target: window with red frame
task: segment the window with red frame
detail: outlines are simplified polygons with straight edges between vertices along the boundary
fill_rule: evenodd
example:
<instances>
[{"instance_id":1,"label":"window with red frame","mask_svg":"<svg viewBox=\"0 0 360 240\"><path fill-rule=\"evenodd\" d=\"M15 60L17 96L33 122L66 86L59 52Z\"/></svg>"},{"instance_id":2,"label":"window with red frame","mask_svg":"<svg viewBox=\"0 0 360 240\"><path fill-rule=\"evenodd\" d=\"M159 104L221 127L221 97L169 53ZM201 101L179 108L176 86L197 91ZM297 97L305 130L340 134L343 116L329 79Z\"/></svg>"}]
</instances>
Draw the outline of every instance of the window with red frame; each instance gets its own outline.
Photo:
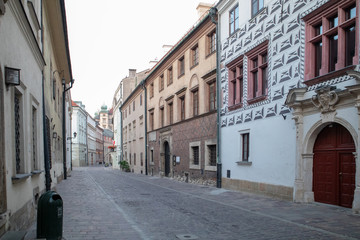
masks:
<instances>
[{"instance_id":1,"label":"window with red frame","mask_svg":"<svg viewBox=\"0 0 360 240\"><path fill-rule=\"evenodd\" d=\"M333 2L333 1L326 3L317 10L304 17L304 21L306 22L306 35L305 58L305 81L313 79L329 73L343 69L349 66L358 64L358 45L357 32L359 27L356 18L356 14L357 2L352 0Z\"/></svg>"},{"instance_id":2,"label":"window with red frame","mask_svg":"<svg viewBox=\"0 0 360 240\"><path fill-rule=\"evenodd\" d=\"M210 84L209 85L209 110L211 111L216 109L216 89L215 82L214 82Z\"/></svg>"},{"instance_id":3,"label":"window with red frame","mask_svg":"<svg viewBox=\"0 0 360 240\"><path fill-rule=\"evenodd\" d=\"M235 108L242 107L243 99L243 56L242 56L234 62L230 63L230 65L228 65L229 73L228 71L229 77L229 95L228 106L231 108Z\"/></svg>"},{"instance_id":4,"label":"window with red frame","mask_svg":"<svg viewBox=\"0 0 360 240\"><path fill-rule=\"evenodd\" d=\"M150 98L154 97L154 83L151 83L150 85L149 94Z\"/></svg>"},{"instance_id":5,"label":"window with red frame","mask_svg":"<svg viewBox=\"0 0 360 240\"><path fill-rule=\"evenodd\" d=\"M173 82L173 68L171 67L169 68L168 69L167 84L168 85L172 84Z\"/></svg>"},{"instance_id":6,"label":"window with red frame","mask_svg":"<svg viewBox=\"0 0 360 240\"><path fill-rule=\"evenodd\" d=\"M265 42L252 50L246 54L248 57L248 101L250 104L264 99L266 98L268 85L268 61L267 48L268 44Z\"/></svg>"},{"instance_id":7,"label":"window with red frame","mask_svg":"<svg viewBox=\"0 0 360 240\"><path fill-rule=\"evenodd\" d=\"M162 74L159 78L159 92L161 92L164 88L164 75Z\"/></svg>"}]
</instances>

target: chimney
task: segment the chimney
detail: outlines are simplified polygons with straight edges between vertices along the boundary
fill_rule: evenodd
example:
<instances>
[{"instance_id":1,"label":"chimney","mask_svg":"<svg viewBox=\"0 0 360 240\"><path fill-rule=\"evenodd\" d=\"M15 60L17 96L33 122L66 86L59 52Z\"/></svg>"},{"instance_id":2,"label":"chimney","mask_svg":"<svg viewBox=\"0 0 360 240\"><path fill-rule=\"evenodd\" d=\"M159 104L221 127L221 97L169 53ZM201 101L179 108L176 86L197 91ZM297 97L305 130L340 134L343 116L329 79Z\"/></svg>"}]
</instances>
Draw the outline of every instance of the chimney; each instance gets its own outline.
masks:
<instances>
[{"instance_id":1,"label":"chimney","mask_svg":"<svg viewBox=\"0 0 360 240\"><path fill-rule=\"evenodd\" d=\"M152 69L158 62L157 57L155 60L151 60L149 63L149 69Z\"/></svg>"},{"instance_id":2,"label":"chimney","mask_svg":"<svg viewBox=\"0 0 360 240\"><path fill-rule=\"evenodd\" d=\"M170 45L166 45L166 44L162 46L164 53L164 55L174 46Z\"/></svg>"},{"instance_id":3,"label":"chimney","mask_svg":"<svg viewBox=\"0 0 360 240\"><path fill-rule=\"evenodd\" d=\"M136 73L136 69L129 69L129 77L135 77Z\"/></svg>"},{"instance_id":4,"label":"chimney","mask_svg":"<svg viewBox=\"0 0 360 240\"><path fill-rule=\"evenodd\" d=\"M200 2L197 7L196 9L198 12L198 17L201 18L213 5L214 4L204 3Z\"/></svg>"}]
</instances>

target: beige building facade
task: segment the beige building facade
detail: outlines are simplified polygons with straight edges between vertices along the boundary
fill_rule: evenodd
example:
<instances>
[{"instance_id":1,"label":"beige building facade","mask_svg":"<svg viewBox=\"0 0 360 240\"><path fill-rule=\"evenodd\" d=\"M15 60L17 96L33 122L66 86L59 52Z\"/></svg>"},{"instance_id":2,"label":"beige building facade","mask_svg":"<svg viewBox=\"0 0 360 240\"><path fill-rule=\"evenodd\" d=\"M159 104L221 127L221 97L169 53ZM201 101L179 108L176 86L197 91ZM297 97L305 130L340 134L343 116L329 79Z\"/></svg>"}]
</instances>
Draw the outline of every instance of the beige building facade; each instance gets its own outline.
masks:
<instances>
[{"instance_id":1,"label":"beige building facade","mask_svg":"<svg viewBox=\"0 0 360 240\"><path fill-rule=\"evenodd\" d=\"M125 101L122 105L120 109L122 114L123 138L122 144L123 160L127 161L130 167L130 171L135 173L142 174L146 174L145 159L145 104L144 100L145 100L144 92L142 83L140 83Z\"/></svg>"},{"instance_id":2,"label":"beige building facade","mask_svg":"<svg viewBox=\"0 0 360 240\"><path fill-rule=\"evenodd\" d=\"M205 14L199 21L160 61L152 70L146 79L147 99L147 129L149 174L172 177L188 182L194 181L204 183L215 183L216 177L216 146L217 142L216 131L216 62L215 25L208 14L209 6L199 4L198 10L204 10Z\"/></svg>"},{"instance_id":3,"label":"beige building facade","mask_svg":"<svg viewBox=\"0 0 360 240\"><path fill-rule=\"evenodd\" d=\"M114 94L112 106L113 114L113 129L115 145L116 148L113 150L116 152L115 156L113 163L113 168L120 168L119 162L121 161L123 155L121 143L122 141L122 120L120 110L120 108L124 101L128 98L131 93L135 88L146 76L148 70L146 70L139 72L135 69L129 69L129 76L128 76L121 80Z\"/></svg>"},{"instance_id":4,"label":"beige building facade","mask_svg":"<svg viewBox=\"0 0 360 240\"><path fill-rule=\"evenodd\" d=\"M64 162L63 153L63 141L64 137L62 133L62 78L67 85L72 80L71 66L67 42L66 26L64 1L42 1L36 0L30 1L10 0L5 2L4 7L0 11L0 53L0 121L2 132L0 142L0 237L8 230L25 230L35 221L37 201L42 193L54 187L63 177ZM71 98L69 93L67 100ZM55 99L52 94L56 95Z\"/></svg>"}]
</instances>

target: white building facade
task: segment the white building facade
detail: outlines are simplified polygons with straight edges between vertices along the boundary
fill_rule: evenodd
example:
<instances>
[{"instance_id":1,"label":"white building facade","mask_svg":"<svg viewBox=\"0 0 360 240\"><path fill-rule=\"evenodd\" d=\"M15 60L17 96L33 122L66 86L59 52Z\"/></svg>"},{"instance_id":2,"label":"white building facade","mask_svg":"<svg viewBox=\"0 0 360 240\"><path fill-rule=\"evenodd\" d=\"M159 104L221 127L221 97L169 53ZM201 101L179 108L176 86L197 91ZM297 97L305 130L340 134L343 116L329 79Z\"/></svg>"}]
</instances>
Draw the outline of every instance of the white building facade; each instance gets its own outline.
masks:
<instances>
[{"instance_id":1,"label":"white building facade","mask_svg":"<svg viewBox=\"0 0 360 240\"><path fill-rule=\"evenodd\" d=\"M72 146L72 166L77 167L84 166L88 166L87 151L87 114L85 110L85 106L80 102L73 102L72 105L73 110L72 119Z\"/></svg>"},{"instance_id":2,"label":"white building facade","mask_svg":"<svg viewBox=\"0 0 360 240\"><path fill-rule=\"evenodd\" d=\"M357 155L359 151L359 117L358 113L359 85L359 1L317 1L308 2L293 0L284 2L275 0L233 1L232 0L218 2L220 51L221 103L220 157L222 165L222 185L226 188L259 192L301 202L310 202L315 201L352 208L355 212L360 210L360 165Z\"/></svg>"}]
</instances>

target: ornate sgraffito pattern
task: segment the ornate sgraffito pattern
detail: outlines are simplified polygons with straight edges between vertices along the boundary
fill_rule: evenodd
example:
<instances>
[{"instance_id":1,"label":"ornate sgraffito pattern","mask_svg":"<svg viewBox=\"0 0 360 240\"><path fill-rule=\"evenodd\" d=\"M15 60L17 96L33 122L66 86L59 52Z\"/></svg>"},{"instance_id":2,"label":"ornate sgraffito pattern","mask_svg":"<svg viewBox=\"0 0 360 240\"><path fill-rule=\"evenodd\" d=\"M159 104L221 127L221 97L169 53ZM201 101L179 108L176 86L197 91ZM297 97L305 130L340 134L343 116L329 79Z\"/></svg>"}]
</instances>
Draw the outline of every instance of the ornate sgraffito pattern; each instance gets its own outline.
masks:
<instances>
[{"instance_id":1,"label":"ornate sgraffito pattern","mask_svg":"<svg viewBox=\"0 0 360 240\"><path fill-rule=\"evenodd\" d=\"M222 106L221 113L221 126L225 127L286 114L291 110L283 103L289 90L306 86L301 82L304 78L305 38L305 24L302 17L330 0L274 0L269 3L257 16L251 19L241 26L236 34L222 42L221 62L222 66L221 71ZM260 44L265 41L268 41L268 93L265 100L251 104L247 103L247 84L248 60L245 54ZM242 55L244 71L243 78L243 104L241 108L230 111L228 109L228 75L226 65ZM331 83L346 81L347 75L331 81ZM308 91L313 90L320 86L317 85L308 87ZM324 82L325 86L330 82Z\"/></svg>"}]
</instances>

